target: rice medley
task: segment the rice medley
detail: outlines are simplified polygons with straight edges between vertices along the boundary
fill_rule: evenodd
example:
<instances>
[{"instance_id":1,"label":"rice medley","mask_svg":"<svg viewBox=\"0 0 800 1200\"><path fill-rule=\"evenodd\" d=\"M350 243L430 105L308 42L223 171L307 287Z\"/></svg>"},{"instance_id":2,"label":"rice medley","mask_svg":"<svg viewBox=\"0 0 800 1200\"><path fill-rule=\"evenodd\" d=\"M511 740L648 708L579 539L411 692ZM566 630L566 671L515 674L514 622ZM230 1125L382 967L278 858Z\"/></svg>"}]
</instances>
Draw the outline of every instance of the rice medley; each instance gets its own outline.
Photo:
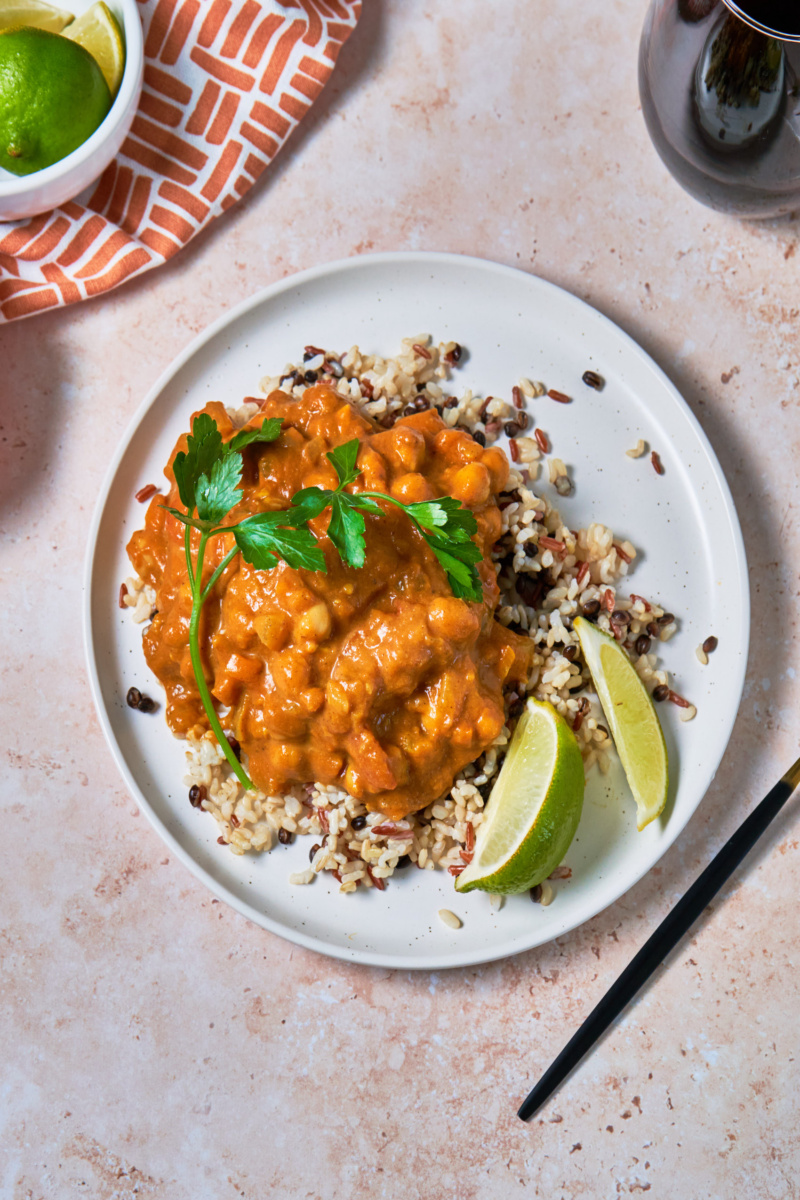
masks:
<instances>
[{"instance_id":1,"label":"rice medley","mask_svg":"<svg viewBox=\"0 0 800 1200\"><path fill-rule=\"evenodd\" d=\"M545 466L545 479L561 495L570 494L572 483L562 460L546 453L550 445L540 430L532 430L526 402L547 392L543 383L522 379L512 390L512 400L477 396L467 389L458 399L448 385L463 352L456 342L434 344L429 335L403 339L401 352L393 360L363 354L356 345L341 356L309 346L301 365L290 364L280 376L263 378L259 387L264 396L277 389L299 398L314 383L325 382L381 427L390 428L398 417L435 407L447 426L462 428L488 446L504 432L510 437L511 474L501 499L502 533L493 553L501 595L495 619L519 633L527 633L536 645L525 694L550 702L574 729L586 768L608 772L611 745L571 621L582 612L625 645L643 682L651 693L657 688L683 704L682 719L692 719L696 710L674 695L651 647L675 633L675 619L656 604L636 595L617 596L617 587L637 555L630 541L616 541L610 529L596 522L576 531L565 526L556 507L532 488ZM470 860L484 808L525 698L515 690L506 692L506 724L488 750L459 773L448 795L400 821L389 821L334 785L306 784L279 796L240 787L212 733L188 741L186 787L193 789L195 804L213 815L219 827L219 840L236 854L263 851L298 834L310 835L309 865L289 878L293 884L310 883L320 871L333 872L344 894L362 887L382 889L394 871L413 865L424 870L444 869L456 876ZM131 576L122 602L140 623L150 618L155 602L154 590ZM244 425L261 407L255 399L229 411L235 425Z\"/></svg>"}]
</instances>

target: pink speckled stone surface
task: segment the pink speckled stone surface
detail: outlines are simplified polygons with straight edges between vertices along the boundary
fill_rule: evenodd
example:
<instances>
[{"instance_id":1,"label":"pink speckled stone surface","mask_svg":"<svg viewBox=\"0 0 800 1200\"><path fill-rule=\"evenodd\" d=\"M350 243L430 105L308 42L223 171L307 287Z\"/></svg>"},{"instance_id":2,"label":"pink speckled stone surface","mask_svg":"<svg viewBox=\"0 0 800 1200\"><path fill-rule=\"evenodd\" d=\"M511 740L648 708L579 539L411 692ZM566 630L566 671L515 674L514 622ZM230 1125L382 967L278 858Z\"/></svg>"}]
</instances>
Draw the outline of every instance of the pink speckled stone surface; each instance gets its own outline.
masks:
<instances>
[{"instance_id":1,"label":"pink speckled stone surface","mask_svg":"<svg viewBox=\"0 0 800 1200\"><path fill-rule=\"evenodd\" d=\"M0 1197L15 1200L152 1197L161 1200L366 1197L589 1200L648 1192L657 1198L791 1200L798 1195L798 864L798 801L793 802L681 949L581 1069L528 1127L514 1116L524 1094L699 870L797 754L798 660L800 317L796 223L742 224L702 209L674 185L649 144L638 106L635 59L644 7L634 0L480 3L476 0L371 0L322 100L262 184L169 266L105 298L3 329L0 401L0 584L3 600L0 698L2 762L0 1066ZM741 713L716 782L684 833L655 870L611 909L556 943L484 969L415 975L347 966L290 946L217 903L166 851L125 792L97 727L86 681L80 630L81 572L91 513L105 467L135 407L159 373L195 334L239 299L299 268L367 251L406 248L460 250L520 266L583 296L640 341L680 387L718 453L738 504L750 563L754 612L750 666Z\"/></svg>"}]
</instances>

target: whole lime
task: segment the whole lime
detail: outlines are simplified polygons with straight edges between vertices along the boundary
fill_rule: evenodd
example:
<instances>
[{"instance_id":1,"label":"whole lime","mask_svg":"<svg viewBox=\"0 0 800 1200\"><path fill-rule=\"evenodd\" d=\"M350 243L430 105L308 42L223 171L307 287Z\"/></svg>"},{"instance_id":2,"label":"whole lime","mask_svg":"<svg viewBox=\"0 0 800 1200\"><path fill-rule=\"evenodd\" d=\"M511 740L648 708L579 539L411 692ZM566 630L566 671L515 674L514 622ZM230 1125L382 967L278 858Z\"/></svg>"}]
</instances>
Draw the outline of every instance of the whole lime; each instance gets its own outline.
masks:
<instances>
[{"instance_id":1,"label":"whole lime","mask_svg":"<svg viewBox=\"0 0 800 1200\"><path fill-rule=\"evenodd\" d=\"M26 175L40 170L65 157L83 143L103 121L111 106L111 94L100 67L90 53L77 43L57 34L25 26L0 33L0 166L17 175Z\"/></svg>"}]
</instances>

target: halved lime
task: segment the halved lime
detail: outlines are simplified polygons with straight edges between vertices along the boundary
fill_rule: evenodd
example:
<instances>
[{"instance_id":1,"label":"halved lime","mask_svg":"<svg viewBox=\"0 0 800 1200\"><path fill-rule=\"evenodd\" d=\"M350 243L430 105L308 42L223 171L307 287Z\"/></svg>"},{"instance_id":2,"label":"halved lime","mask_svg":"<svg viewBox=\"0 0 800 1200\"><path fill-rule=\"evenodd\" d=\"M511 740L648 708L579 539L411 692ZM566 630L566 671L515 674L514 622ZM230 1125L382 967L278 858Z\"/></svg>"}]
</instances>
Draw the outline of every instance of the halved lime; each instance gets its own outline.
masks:
<instances>
[{"instance_id":1,"label":"halved lime","mask_svg":"<svg viewBox=\"0 0 800 1200\"><path fill-rule=\"evenodd\" d=\"M83 47L63 36L29 26L24 26L0 32L0 165L20 177L40 170L65 157L85 141L102 122L111 106L111 96L99 65Z\"/></svg>"},{"instance_id":2,"label":"halved lime","mask_svg":"<svg viewBox=\"0 0 800 1200\"><path fill-rule=\"evenodd\" d=\"M101 69L108 85L112 98L116 93L123 76L125 61L125 51L122 31L116 17L101 0L89 8L70 25L63 35L81 45L94 57Z\"/></svg>"},{"instance_id":3,"label":"halved lime","mask_svg":"<svg viewBox=\"0 0 800 1200\"><path fill-rule=\"evenodd\" d=\"M581 753L572 729L550 704L530 699L520 718L499 775L487 803L486 816L478 830L473 860L455 881L456 891L467 892L475 889L507 895L525 891L547 878L563 859L578 827L584 796L584 774Z\"/></svg>"},{"instance_id":4,"label":"halved lime","mask_svg":"<svg viewBox=\"0 0 800 1200\"><path fill-rule=\"evenodd\" d=\"M637 805L637 828L641 830L662 812L666 804L668 789L668 757L662 729L652 700L628 656L616 640L583 617L574 620L574 626L629 784Z\"/></svg>"},{"instance_id":5,"label":"halved lime","mask_svg":"<svg viewBox=\"0 0 800 1200\"><path fill-rule=\"evenodd\" d=\"M30 26L58 34L74 20L73 14L43 2L43 0L0 0L0 31L19 26Z\"/></svg>"}]
</instances>

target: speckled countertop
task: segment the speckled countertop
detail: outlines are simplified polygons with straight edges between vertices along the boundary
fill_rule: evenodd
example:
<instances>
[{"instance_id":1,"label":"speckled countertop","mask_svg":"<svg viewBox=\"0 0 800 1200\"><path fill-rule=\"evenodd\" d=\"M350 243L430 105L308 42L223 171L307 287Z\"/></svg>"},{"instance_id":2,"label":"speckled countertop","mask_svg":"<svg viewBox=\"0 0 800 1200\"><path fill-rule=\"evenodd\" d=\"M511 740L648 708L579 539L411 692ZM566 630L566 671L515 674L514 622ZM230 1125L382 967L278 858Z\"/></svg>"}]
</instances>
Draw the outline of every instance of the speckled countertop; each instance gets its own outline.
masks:
<instances>
[{"instance_id":1,"label":"speckled countertop","mask_svg":"<svg viewBox=\"0 0 800 1200\"><path fill-rule=\"evenodd\" d=\"M3 329L0 404L0 582L3 598L0 704L2 762L0 1066L0 1197L16 1200L152 1197L161 1200L369 1197L574 1200L651 1192L656 1197L789 1199L798 1195L798 1013L797 800L638 1003L530 1127L514 1116L525 1092L696 874L797 753L800 641L796 621L800 543L797 530L800 375L797 224L742 224L702 209L677 188L652 150L639 112L635 66L642 7L636 0L480 3L475 0L371 0L326 93L263 183L170 265L104 298ZM103 741L89 696L80 630L81 572L90 517L106 463L140 399L180 348L234 303L294 270L367 251L407 248L457 250L520 266L583 296L636 338L676 382L715 446L736 498L749 556L754 617L747 687L729 750L702 807L660 865L609 910L553 944L492 966L430 975L355 967L320 958L260 930L214 899L164 848L127 794Z\"/></svg>"}]
</instances>

